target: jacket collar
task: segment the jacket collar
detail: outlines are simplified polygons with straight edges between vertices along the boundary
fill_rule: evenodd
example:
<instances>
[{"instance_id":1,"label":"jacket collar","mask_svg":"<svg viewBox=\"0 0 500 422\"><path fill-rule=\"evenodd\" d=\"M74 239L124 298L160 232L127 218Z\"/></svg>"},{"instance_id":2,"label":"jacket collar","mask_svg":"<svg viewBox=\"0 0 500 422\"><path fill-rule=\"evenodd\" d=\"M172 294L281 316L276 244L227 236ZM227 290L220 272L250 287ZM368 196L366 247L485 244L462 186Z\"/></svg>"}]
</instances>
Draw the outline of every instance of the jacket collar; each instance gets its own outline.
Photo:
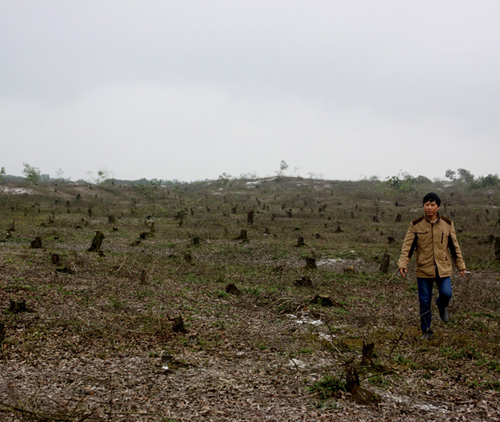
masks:
<instances>
[{"instance_id":1,"label":"jacket collar","mask_svg":"<svg viewBox=\"0 0 500 422\"><path fill-rule=\"evenodd\" d=\"M441 213L437 212L437 219L435 221L431 222L424 213L424 217L426 221L432 224L434 224L438 222L441 218L440 214Z\"/></svg>"}]
</instances>

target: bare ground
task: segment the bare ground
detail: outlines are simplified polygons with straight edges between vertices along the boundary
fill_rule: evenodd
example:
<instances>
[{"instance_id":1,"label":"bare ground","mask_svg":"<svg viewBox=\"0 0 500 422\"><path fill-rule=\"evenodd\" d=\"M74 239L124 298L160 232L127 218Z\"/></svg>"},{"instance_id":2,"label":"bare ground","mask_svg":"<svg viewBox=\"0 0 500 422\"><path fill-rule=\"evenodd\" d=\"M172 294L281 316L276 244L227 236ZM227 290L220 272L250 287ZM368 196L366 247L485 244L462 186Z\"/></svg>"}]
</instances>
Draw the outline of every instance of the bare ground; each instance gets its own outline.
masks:
<instances>
[{"instance_id":1,"label":"bare ground","mask_svg":"<svg viewBox=\"0 0 500 422\"><path fill-rule=\"evenodd\" d=\"M233 240L242 224L230 221L230 234L223 234L220 222L207 229L211 214L182 228L171 218L155 218L161 229L153 236L133 246L138 233L146 227L143 220L122 217L115 232L103 217L83 218L74 211L68 215L60 214L51 226L41 227L38 214L16 215L16 232L0 244L0 322L4 325L0 361L0 419L8 421L190 421L197 420L220 421L500 421L499 274L495 267L477 269L464 279L455 276L450 324L434 320L435 338L427 343L419 340L417 298L413 282L396 277L394 267L389 274L379 274L378 263L361 252L352 238L339 239L324 229L323 222L282 221L270 226L275 236L264 235L264 226L252 232L248 244ZM339 391L325 398L314 385L329 375L338 380L346 379L346 364L353 363L357 369L361 387L378 398L364 403L352 392ZM104 256L86 252L94 230L105 226ZM307 249L294 248L295 234L290 234L284 224L301 225L307 236ZM363 344L374 343L373 364L361 366ZM318 256L318 270L304 271L303 256ZM43 249L30 249L28 240L41 233L45 244ZM310 302L318 294L334 299L333 307ZM11 301L25 300L27 312L10 312ZM190 240L193 233L202 232L202 245L192 248ZM297 287L294 281L308 276L313 286ZM51 265L50 254L56 252L62 256L60 266ZM239 294L226 293L227 283L235 283ZM183 318L184 330L174 327L175 317ZM367 227L361 240L371 247ZM55 269L71 268L71 275ZM313 235L322 228L321 238ZM354 266L354 274L345 271Z\"/></svg>"}]
</instances>

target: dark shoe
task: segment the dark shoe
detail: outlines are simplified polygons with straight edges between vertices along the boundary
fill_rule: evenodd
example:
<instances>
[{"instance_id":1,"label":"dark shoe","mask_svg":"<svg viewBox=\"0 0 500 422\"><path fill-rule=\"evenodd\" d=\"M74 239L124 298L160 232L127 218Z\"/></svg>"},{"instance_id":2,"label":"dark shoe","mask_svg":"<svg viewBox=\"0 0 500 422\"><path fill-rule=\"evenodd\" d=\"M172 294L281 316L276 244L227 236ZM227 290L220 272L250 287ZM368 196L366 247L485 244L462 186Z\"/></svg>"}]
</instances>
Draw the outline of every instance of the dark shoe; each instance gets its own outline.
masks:
<instances>
[{"instance_id":1,"label":"dark shoe","mask_svg":"<svg viewBox=\"0 0 500 422\"><path fill-rule=\"evenodd\" d=\"M425 334L424 332L420 338L420 340L424 341L429 340L431 340L432 336L432 333L430 332L425 332Z\"/></svg>"},{"instance_id":2,"label":"dark shoe","mask_svg":"<svg viewBox=\"0 0 500 422\"><path fill-rule=\"evenodd\" d=\"M447 307L446 307L442 309L439 309L439 313L440 317L444 323L448 323L449 321L449 315Z\"/></svg>"}]
</instances>

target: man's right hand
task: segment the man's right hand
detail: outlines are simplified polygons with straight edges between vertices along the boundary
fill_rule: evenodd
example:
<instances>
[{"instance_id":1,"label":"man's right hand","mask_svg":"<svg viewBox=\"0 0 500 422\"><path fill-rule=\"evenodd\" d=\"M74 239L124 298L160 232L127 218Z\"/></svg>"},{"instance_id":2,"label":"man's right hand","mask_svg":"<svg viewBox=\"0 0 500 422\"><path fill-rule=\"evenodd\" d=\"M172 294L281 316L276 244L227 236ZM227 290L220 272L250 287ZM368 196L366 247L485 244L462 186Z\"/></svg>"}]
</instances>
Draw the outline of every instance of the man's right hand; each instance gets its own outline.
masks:
<instances>
[{"instance_id":1,"label":"man's right hand","mask_svg":"<svg viewBox=\"0 0 500 422\"><path fill-rule=\"evenodd\" d=\"M406 277L407 269L405 268L399 268L399 271L402 277Z\"/></svg>"}]
</instances>

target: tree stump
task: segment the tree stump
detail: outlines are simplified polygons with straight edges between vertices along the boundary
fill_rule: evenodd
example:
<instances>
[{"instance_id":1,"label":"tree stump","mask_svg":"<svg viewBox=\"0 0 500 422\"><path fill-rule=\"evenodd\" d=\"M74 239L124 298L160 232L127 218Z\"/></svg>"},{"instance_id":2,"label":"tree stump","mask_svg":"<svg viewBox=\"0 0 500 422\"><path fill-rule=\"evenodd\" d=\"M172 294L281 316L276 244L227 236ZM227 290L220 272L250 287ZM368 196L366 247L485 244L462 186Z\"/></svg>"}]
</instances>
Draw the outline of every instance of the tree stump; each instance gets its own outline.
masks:
<instances>
[{"instance_id":1,"label":"tree stump","mask_svg":"<svg viewBox=\"0 0 500 422\"><path fill-rule=\"evenodd\" d=\"M315 258L307 257L306 260L306 264L305 268L308 269L317 269L316 263L316 259Z\"/></svg>"},{"instance_id":2,"label":"tree stump","mask_svg":"<svg viewBox=\"0 0 500 422\"><path fill-rule=\"evenodd\" d=\"M380 272L385 273L387 273L389 268L390 259L390 255L386 253L385 253L383 257L382 262L380 266Z\"/></svg>"},{"instance_id":3,"label":"tree stump","mask_svg":"<svg viewBox=\"0 0 500 422\"><path fill-rule=\"evenodd\" d=\"M234 283L231 283L226 286L226 293L230 294L239 295L241 294L241 292L236 286Z\"/></svg>"},{"instance_id":4,"label":"tree stump","mask_svg":"<svg viewBox=\"0 0 500 422\"><path fill-rule=\"evenodd\" d=\"M42 238L37 236L32 242L31 240L31 248L42 248Z\"/></svg>"},{"instance_id":5,"label":"tree stump","mask_svg":"<svg viewBox=\"0 0 500 422\"><path fill-rule=\"evenodd\" d=\"M322 295L317 294L313 299L311 299L310 303L315 304L317 304L321 306L328 307L336 306L341 307L341 305L335 300L331 297L330 296Z\"/></svg>"},{"instance_id":6,"label":"tree stump","mask_svg":"<svg viewBox=\"0 0 500 422\"><path fill-rule=\"evenodd\" d=\"M253 225L254 221L254 210L249 210L247 213L247 222L249 225Z\"/></svg>"},{"instance_id":7,"label":"tree stump","mask_svg":"<svg viewBox=\"0 0 500 422\"><path fill-rule=\"evenodd\" d=\"M115 216L111 215L108 215L108 223L113 224L115 224L116 220L115 222Z\"/></svg>"},{"instance_id":8,"label":"tree stump","mask_svg":"<svg viewBox=\"0 0 500 422\"><path fill-rule=\"evenodd\" d=\"M95 236L89 249L86 250L89 252L99 252L102 244L102 242L105 238L104 234L100 231L97 231Z\"/></svg>"},{"instance_id":9,"label":"tree stump","mask_svg":"<svg viewBox=\"0 0 500 422\"><path fill-rule=\"evenodd\" d=\"M374 348L374 343L369 343L363 342L362 353L362 357L361 366L371 366L372 364L372 359Z\"/></svg>"},{"instance_id":10,"label":"tree stump","mask_svg":"<svg viewBox=\"0 0 500 422\"><path fill-rule=\"evenodd\" d=\"M144 269L141 270L140 280L140 284L142 285L146 285L148 281L148 274L146 270Z\"/></svg>"},{"instance_id":11,"label":"tree stump","mask_svg":"<svg viewBox=\"0 0 500 422\"><path fill-rule=\"evenodd\" d=\"M308 276L303 276L302 278L295 281L294 283L296 286L303 287L312 287L313 285L311 278L307 277Z\"/></svg>"},{"instance_id":12,"label":"tree stump","mask_svg":"<svg viewBox=\"0 0 500 422\"><path fill-rule=\"evenodd\" d=\"M182 316L180 316L172 319L171 319L173 322L172 329L174 332L181 333L186 333L189 331L185 328L184 323Z\"/></svg>"},{"instance_id":13,"label":"tree stump","mask_svg":"<svg viewBox=\"0 0 500 422\"><path fill-rule=\"evenodd\" d=\"M397 214L395 222L401 222L402 216L401 214Z\"/></svg>"},{"instance_id":14,"label":"tree stump","mask_svg":"<svg viewBox=\"0 0 500 422\"><path fill-rule=\"evenodd\" d=\"M495 237L495 255L497 260L500 261L500 237Z\"/></svg>"},{"instance_id":15,"label":"tree stump","mask_svg":"<svg viewBox=\"0 0 500 422\"><path fill-rule=\"evenodd\" d=\"M241 230L239 236L234 239L237 240L242 240L243 242L247 242L249 241L248 236L248 234L247 230Z\"/></svg>"},{"instance_id":16,"label":"tree stump","mask_svg":"<svg viewBox=\"0 0 500 422\"><path fill-rule=\"evenodd\" d=\"M350 393L354 394L359 387L360 387L360 383L359 376L355 367L352 361L347 363L345 367L346 374L346 388Z\"/></svg>"},{"instance_id":17,"label":"tree stump","mask_svg":"<svg viewBox=\"0 0 500 422\"><path fill-rule=\"evenodd\" d=\"M298 240L297 245L295 246L300 247L305 246L304 238L303 237L299 237Z\"/></svg>"},{"instance_id":18,"label":"tree stump","mask_svg":"<svg viewBox=\"0 0 500 422\"><path fill-rule=\"evenodd\" d=\"M62 268L57 268L56 271L57 272L65 274L75 274L75 271L70 268L66 266Z\"/></svg>"},{"instance_id":19,"label":"tree stump","mask_svg":"<svg viewBox=\"0 0 500 422\"><path fill-rule=\"evenodd\" d=\"M10 304L9 311L16 314L19 313L24 312L28 312L28 308L27 308L25 300L24 300L21 302L16 302L12 300L10 300Z\"/></svg>"},{"instance_id":20,"label":"tree stump","mask_svg":"<svg viewBox=\"0 0 500 422\"><path fill-rule=\"evenodd\" d=\"M59 255L57 253L53 253L52 255L51 253L51 260L52 264L57 265L59 265L60 261Z\"/></svg>"}]
</instances>

